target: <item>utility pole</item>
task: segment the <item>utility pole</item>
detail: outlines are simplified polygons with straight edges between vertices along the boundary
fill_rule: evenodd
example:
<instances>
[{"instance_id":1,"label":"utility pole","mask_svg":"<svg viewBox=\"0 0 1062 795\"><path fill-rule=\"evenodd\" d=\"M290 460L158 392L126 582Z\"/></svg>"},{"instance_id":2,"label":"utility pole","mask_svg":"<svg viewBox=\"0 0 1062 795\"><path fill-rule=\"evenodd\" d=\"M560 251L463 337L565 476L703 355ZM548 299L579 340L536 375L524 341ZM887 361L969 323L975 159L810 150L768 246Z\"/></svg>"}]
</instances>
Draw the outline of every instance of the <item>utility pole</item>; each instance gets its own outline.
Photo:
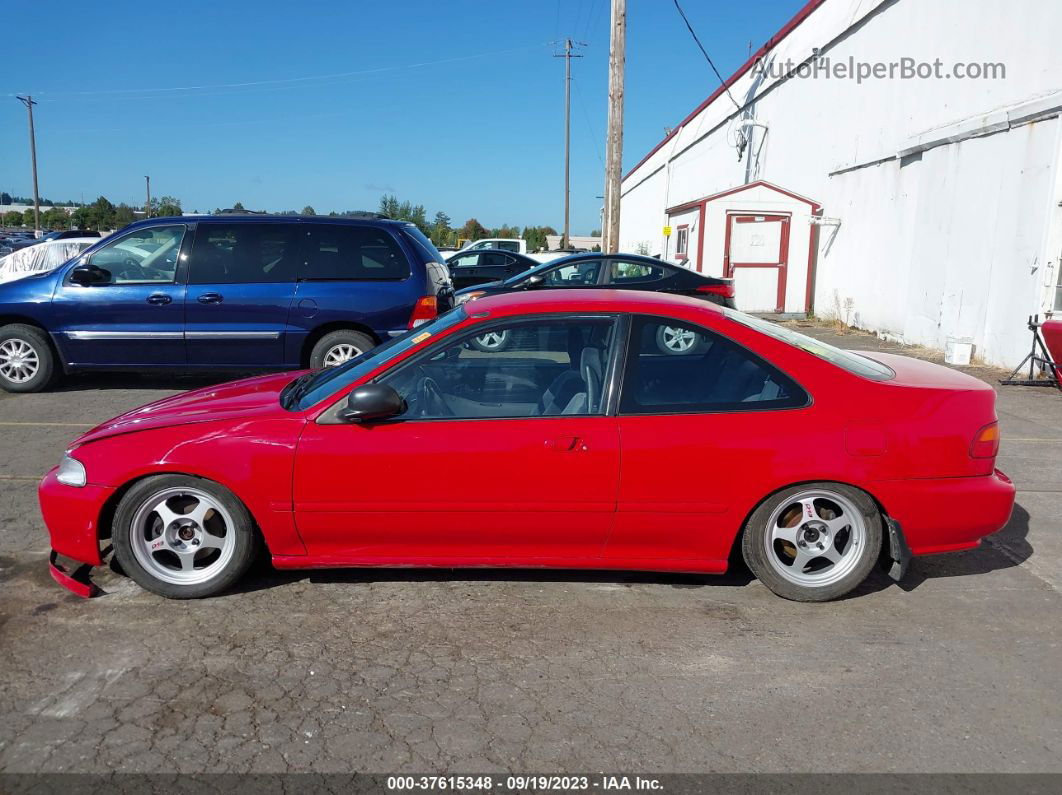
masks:
<instances>
[{"instance_id":1,"label":"utility pole","mask_svg":"<svg viewBox=\"0 0 1062 795\"><path fill-rule=\"evenodd\" d=\"M31 147L32 175L33 183L34 205L34 215L35 235L40 236L40 205L39 198L35 141L35 136L33 114L33 106L38 103L32 100L31 95L17 97L26 107L28 112L30 141Z\"/></svg>"},{"instance_id":2,"label":"utility pole","mask_svg":"<svg viewBox=\"0 0 1062 795\"><path fill-rule=\"evenodd\" d=\"M571 38L566 38L564 43L565 47L564 53L555 53L554 57L565 57L565 137L564 158L565 162L564 171L564 222L561 249L569 248L570 229L570 121L571 59L583 57L572 52L573 45L586 46L583 42L574 42Z\"/></svg>"},{"instance_id":3,"label":"utility pole","mask_svg":"<svg viewBox=\"0 0 1062 795\"><path fill-rule=\"evenodd\" d=\"M150 180L150 176L145 174L146 186L145 218L151 217L151 203Z\"/></svg>"},{"instance_id":4,"label":"utility pole","mask_svg":"<svg viewBox=\"0 0 1062 795\"><path fill-rule=\"evenodd\" d=\"M625 54L626 12L626 0L611 0L611 30L609 72L609 107L606 139L605 196L602 248L605 253L617 253L619 246L620 198L621 192Z\"/></svg>"}]
</instances>

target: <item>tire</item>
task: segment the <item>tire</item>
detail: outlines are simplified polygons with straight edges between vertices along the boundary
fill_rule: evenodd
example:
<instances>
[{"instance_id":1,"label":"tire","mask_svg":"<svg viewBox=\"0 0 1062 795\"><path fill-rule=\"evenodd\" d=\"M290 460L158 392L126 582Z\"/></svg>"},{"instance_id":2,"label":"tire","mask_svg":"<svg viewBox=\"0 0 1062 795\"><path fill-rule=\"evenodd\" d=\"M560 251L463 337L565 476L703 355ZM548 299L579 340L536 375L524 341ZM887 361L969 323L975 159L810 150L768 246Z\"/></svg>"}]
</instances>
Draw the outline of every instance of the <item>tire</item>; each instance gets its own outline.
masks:
<instances>
[{"instance_id":1,"label":"tire","mask_svg":"<svg viewBox=\"0 0 1062 795\"><path fill-rule=\"evenodd\" d=\"M164 597L175 599L192 599L216 595L232 587L246 571L256 556L260 543L250 513L231 492L213 481L191 476L174 474L149 477L135 484L122 499L116 511L112 531L112 541L120 567L142 588Z\"/></svg>"},{"instance_id":2,"label":"tire","mask_svg":"<svg viewBox=\"0 0 1062 795\"><path fill-rule=\"evenodd\" d=\"M850 592L864 581L874 567L880 552L883 535L883 519L875 503L865 492L843 484L824 482L816 482L786 488L765 500L753 513L745 526L742 541L743 558L754 575L769 589L777 595L790 600L805 602L820 602L836 599Z\"/></svg>"},{"instance_id":3,"label":"tire","mask_svg":"<svg viewBox=\"0 0 1062 795\"><path fill-rule=\"evenodd\" d=\"M9 392L20 393L30 393L45 390L53 381L56 374L56 359L46 334L38 328L22 324L13 324L0 327L0 387Z\"/></svg>"},{"instance_id":4,"label":"tire","mask_svg":"<svg viewBox=\"0 0 1062 795\"><path fill-rule=\"evenodd\" d=\"M342 329L325 334L313 347L310 358L310 368L315 369L336 366L375 347L376 343L367 335L357 331L346 329Z\"/></svg>"},{"instance_id":5,"label":"tire","mask_svg":"<svg viewBox=\"0 0 1062 795\"><path fill-rule=\"evenodd\" d=\"M682 327L674 326L659 325L656 335L656 343L659 351L664 354L677 356L693 354L702 349L704 339L694 331Z\"/></svg>"},{"instance_id":6,"label":"tire","mask_svg":"<svg viewBox=\"0 0 1062 795\"><path fill-rule=\"evenodd\" d=\"M472 338L471 343L473 348L482 352L500 352L506 350L510 345L512 337L512 331L508 329L498 332L489 332Z\"/></svg>"}]
</instances>

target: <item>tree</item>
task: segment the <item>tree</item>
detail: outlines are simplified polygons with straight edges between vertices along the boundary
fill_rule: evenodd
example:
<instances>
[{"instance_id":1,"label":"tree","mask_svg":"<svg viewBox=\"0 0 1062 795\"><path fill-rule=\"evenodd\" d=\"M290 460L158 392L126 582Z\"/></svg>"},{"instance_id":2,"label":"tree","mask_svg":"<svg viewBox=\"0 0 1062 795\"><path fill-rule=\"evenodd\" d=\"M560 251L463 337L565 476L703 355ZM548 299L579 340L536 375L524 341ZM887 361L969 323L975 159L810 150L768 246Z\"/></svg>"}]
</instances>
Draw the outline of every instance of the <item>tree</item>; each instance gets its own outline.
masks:
<instances>
[{"instance_id":1,"label":"tree","mask_svg":"<svg viewBox=\"0 0 1062 795\"><path fill-rule=\"evenodd\" d=\"M400 207L400 204L396 196L389 194L384 194L379 201L378 212L391 218L397 219Z\"/></svg>"},{"instance_id":2,"label":"tree","mask_svg":"<svg viewBox=\"0 0 1062 795\"><path fill-rule=\"evenodd\" d=\"M133 208L124 203L120 203L115 209L114 214L114 223L116 228L122 228L135 220L135 216Z\"/></svg>"},{"instance_id":3,"label":"tree","mask_svg":"<svg viewBox=\"0 0 1062 795\"><path fill-rule=\"evenodd\" d=\"M591 231L590 236L593 237L599 237L603 234L602 233L600 229L595 229Z\"/></svg>"},{"instance_id":4,"label":"tree","mask_svg":"<svg viewBox=\"0 0 1062 795\"><path fill-rule=\"evenodd\" d=\"M11 195L6 192L0 192L0 205L9 205L13 203Z\"/></svg>"},{"instance_id":5,"label":"tree","mask_svg":"<svg viewBox=\"0 0 1062 795\"><path fill-rule=\"evenodd\" d=\"M304 216L316 216L316 213L313 207L307 204L302 210L300 214Z\"/></svg>"},{"instance_id":6,"label":"tree","mask_svg":"<svg viewBox=\"0 0 1062 795\"><path fill-rule=\"evenodd\" d=\"M4 213L2 217L3 224L6 226L17 226L21 225L23 217L23 213L16 211L9 211Z\"/></svg>"},{"instance_id":7,"label":"tree","mask_svg":"<svg viewBox=\"0 0 1062 795\"><path fill-rule=\"evenodd\" d=\"M232 209L235 210L240 211L244 211L245 209L241 202L238 201L233 204Z\"/></svg>"},{"instance_id":8,"label":"tree","mask_svg":"<svg viewBox=\"0 0 1062 795\"><path fill-rule=\"evenodd\" d=\"M22 225L28 227L32 227L35 221L33 209L28 209L24 211Z\"/></svg>"},{"instance_id":9,"label":"tree","mask_svg":"<svg viewBox=\"0 0 1062 795\"><path fill-rule=\"evenodd\" d=\"M458 237L462 239L475 240L490 236L488 231L476 218L470 218L465 223L458 231Z\"/></svg>"},{"instance_id":10,"label":"tree","mask_svg":"<svg viewBox=\"0 0 1062 795\"><path fill-rule=\"evenodd\" d=\"M171 196L164 196L160 198L152 200L152 215L159 216L165 217L182 215L181 203L179 199Z\"/></svg>"},{"instance_id":11,"label":"tree","mask_svg":"<svg viewBox=\"0 0 1062 795\"><path fill-rule=\"evenodd\" d=\"M115 206L104 196L100 196L88 207L92 214L92 222L97 230L109 229L114 228L114 224Z\"/></svg>"},{"instance_id":12,"label":"tree","mask_svg":"<svg viewBox=\"0 0 1062 795\"><path fill-rule=\"evenodd\" d=\"M41 214L41 220L42 226L54 229L66 229L70 220L64 209L52 206Z\"/></svg>"},{"instance_id":13,"label":"tree","mask_svg":"<svg viewBox=\"0 0 1062 795\"><path fill-rule=\"evenodd\" d=\"M523 231L523 236L527 243L528 251L535 251L547 248L546 235L553 235L557 234L555 229L550 226L542 226L538 227L525 227Z\"/></svg>"},{"instance_id":14,"label":"tree","mask_svg":"<svg viewBox=\"0 0 1062 795\"><path fill-rule=\"evenodd\" d=\"M431 228L430 237L436 246L445 245L449 245L452 232L450 225L451 219L444 211L438 211L435 215L434 221Z\"/></svg>"},{"instance_id":15,"label":"tree","mask_svg":"<svg viewBox=\"0 0 1062 795\"><path fill-rule=\"evenodd\" d=\"M72 213L71 220L73 226L78 229L87 229L92 225L93 213L90 207L86 206L80 206Z\"/></svg>"}]
</instances>

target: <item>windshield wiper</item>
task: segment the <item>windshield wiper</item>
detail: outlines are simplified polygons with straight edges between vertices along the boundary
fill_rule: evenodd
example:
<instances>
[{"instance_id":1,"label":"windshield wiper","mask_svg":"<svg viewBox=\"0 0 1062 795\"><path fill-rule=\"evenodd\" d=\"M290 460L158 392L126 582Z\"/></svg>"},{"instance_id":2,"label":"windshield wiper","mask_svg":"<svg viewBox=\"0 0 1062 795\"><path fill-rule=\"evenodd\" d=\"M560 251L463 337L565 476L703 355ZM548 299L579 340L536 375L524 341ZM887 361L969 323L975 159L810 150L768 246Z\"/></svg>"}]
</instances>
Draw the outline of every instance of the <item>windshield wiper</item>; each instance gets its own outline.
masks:
<instances>
[{"instance_id":1,"label":"windshield wiper","mask_svg":"<svg viewBox=\"0 0 1062 795\"><path fill-rule=\"evenodd\" d=\"M281 403L284 408L289 410L298 403L301 399L309 390L311 382L315 373L309 372L300 376L289 384L285 388L281 396Z\"/></svg>"}]
</instances>

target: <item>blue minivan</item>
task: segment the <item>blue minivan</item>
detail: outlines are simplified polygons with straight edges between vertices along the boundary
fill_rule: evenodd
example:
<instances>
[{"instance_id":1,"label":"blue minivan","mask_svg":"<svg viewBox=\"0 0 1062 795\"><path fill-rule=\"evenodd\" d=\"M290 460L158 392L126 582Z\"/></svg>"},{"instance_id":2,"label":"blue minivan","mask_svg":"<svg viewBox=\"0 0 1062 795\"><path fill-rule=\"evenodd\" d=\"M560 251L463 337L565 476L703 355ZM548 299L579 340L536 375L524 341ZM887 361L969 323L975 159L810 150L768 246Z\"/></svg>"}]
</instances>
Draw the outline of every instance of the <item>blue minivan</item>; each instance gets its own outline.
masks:
<instances>
[{"instance_id":1,"label":"blue minivan","mask_svg":"<svg viewBox=\"0 0 1062 795\"><path fill-rule=\"evenodd\" d=\"M45 388L63 373L87 370L276 370L334 366L448 309L453 304L453 289L441 255L415 225L367 213L352 218L252 215L187 216L155 218L137 222L104 239L54 271L0 284L0 387L10 392L35 392Z\"/></svg>"}]
</instances>

